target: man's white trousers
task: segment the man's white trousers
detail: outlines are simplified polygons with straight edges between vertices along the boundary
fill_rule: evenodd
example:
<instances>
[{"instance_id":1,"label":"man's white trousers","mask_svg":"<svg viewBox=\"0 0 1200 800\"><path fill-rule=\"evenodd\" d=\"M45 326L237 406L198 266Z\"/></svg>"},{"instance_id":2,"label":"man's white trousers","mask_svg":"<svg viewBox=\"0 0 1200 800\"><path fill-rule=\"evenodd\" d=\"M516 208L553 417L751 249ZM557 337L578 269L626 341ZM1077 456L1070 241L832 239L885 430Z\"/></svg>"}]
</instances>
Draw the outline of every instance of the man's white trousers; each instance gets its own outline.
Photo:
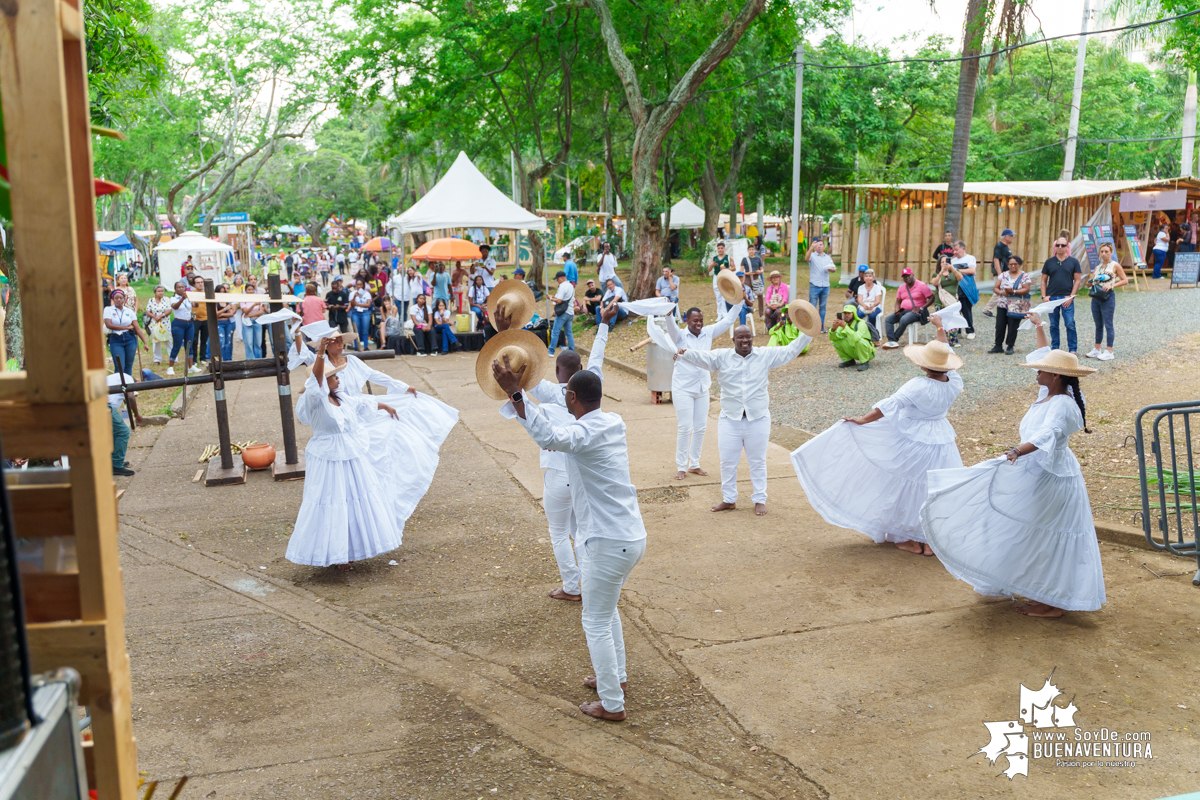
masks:
<instances>
[{"instance_id":1,"label":"man's white trousers","mask_svg":"<svg viewBox=\"0 0 1200 800\"><path fill-rule=\"evenodd\" d=\"M614 713L624 710L624 695L619 683L627 680L625 651L622 627L617 607L621 588L645 551L646 540L626 541L592 537L581 546L582 586L582 623L597 683L597 692L605 710Z\"/></svg>"},{"instance_id":2,"label":"man's white trousers","mask_svg":"<svg viewBox=\"0 0 1200 800\"><path fill-rule=\"evenodd\" d=\"M677 417L678 428L676 461L678 469L682 471L699 468L701 454L708 416L710 399L708 391L703 389L699 394L694 395L682 392L672 392L672 400Z\"/></svg>"},{"instance_id":3,"label":"man's white trousers","mask_svg":"<svg viewBox=\"0 0 1200 800\"><path fill-rule=\"evenodd\" d=\"M737 482L737 470L741 455L745 450L753 491L751 499L753 503L765 503L767 496L767 478L766 455L771 427L771 419L769 413L758 419L749 420L744 417L740 419L731 419L723 415L718 418L718 438L722 485L722 500L727 503L735 503L738 495Z\"/></svg>"},{"instance_id":4,"label":"man's white trousers","mask_svg":"<svg viewBox=\"0 0 1200 800\"><path fill-rule=\"evenodd\" d=\"M576 524L567 472L556 469L546 469L544 473L543 504L548 522L550 539L563 584L563 592L577 596L580 592L580 572L572 545L576 530Z\"/></svg>"}]
</instances>

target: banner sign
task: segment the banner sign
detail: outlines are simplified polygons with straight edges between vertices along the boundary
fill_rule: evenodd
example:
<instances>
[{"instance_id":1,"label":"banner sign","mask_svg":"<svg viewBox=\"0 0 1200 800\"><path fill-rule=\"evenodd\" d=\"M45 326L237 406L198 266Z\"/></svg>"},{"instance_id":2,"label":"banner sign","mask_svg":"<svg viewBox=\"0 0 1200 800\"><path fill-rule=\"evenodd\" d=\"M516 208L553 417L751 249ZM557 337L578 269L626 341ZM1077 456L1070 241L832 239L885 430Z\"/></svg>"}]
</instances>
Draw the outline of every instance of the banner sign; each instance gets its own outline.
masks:
<instances>
[{"instance_id":1,"label":"banner sign","mask_svg":"<svg viewBox=\"0 0 1200 800\"><path fill-rule=\"evenodd\" d=\"M1138 268L1146 268L1146 263L1142 255L1138 238L1136 226L1132 225L1125 225L1124 230L1133 265Z\"/></svg>"},{"instance_id":2,"label":"banner sign","mask_svg":"<svg viewBox=\"0 0 1200 800\"><path fill-rule=\"evenodd\" d=\"M1123 213L1128 212L1170 210L1176 210L1185 208L1187 201L1187 192L1185 188L1180 190L1171 190L1128 192L1121 193L1119 210Z\"/></svg>"}]
</instances>

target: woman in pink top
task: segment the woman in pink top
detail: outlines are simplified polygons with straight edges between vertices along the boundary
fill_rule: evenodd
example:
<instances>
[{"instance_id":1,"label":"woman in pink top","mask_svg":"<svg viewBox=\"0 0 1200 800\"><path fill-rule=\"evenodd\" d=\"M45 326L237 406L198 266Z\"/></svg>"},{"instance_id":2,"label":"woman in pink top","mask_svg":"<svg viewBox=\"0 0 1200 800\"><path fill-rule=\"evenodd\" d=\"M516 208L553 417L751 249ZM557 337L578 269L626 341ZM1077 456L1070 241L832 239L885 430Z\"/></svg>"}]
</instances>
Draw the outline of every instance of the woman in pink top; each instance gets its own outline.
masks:
<instances>
[{"instance_id":1,"label":"woman in pink top","mask_svg":"<svg viewBox=\"0 0 1200 800\"><path fill-rule=\"evenodd\" d=\"M768 330L781 322L781 310L788 305L789 299L789 286L783 283L780 273L772 270L769 277L770 282L766 289L764 297L766 308L764 317Z\"/></svg>"},{"instance_id":2,"label":"woman in pink top","mask_svg":"<svg viewBox=\"0 0 1200 800\"><path fill-rule=\"evenodd\" d=\"M305 287L305 296L300 305L300 311L302 318L302 324L306 325L323 320L327 306L324 300L317 296L317 284L308 282Z\"/></svg>"}]
</instances>

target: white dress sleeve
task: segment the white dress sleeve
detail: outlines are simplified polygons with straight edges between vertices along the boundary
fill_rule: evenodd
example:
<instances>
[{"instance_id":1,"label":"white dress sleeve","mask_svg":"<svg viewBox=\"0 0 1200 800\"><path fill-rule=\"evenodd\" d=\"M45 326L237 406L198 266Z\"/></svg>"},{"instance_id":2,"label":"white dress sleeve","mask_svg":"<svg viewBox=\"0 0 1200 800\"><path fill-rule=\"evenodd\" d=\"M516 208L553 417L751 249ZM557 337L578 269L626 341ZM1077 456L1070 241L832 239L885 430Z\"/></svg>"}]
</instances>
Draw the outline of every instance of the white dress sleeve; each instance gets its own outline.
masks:
<instances>
[{"instance_id":1,"label":"white dress sleeve","mask_svg":"<svg viewBox=\"0 0 1200 800\"><path fill-rule=\"evenodd\" d=\"M312 366L316 360L316 353L306 345L302 345L301 349L298 353L294 347L288 347L288 371L296 369L302 365Z\"/></svg>"},{"instance_id":2,"label":"white dress sleeve","mask_svg":"<svg viewBox=\"0 0 1200 800\"><path fill-rule=\"evenodd\" d=\"M917 377L907 382L892 395L883 399L873 406L882 412L885 417L898 417L903 408L918 405L921 386L918 382L929 378L921 378Z\"/></svg>"}]
</instances>

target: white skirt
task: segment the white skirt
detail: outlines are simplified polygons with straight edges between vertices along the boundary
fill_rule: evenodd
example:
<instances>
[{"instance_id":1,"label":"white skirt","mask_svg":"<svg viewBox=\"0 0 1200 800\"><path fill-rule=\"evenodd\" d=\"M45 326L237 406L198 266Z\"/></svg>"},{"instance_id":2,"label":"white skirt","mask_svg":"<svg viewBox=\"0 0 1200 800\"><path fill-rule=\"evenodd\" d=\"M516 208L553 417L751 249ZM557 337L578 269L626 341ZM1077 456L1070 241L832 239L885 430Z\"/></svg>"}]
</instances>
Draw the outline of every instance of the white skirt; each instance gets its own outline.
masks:
<instances>
[{"instance_id":1,"label":"white skirt","mask_svg":"<svg viewBox=\"0 0 1200 800\"><path fill-rule=\"evenodd\" d=\"M927 496L926 471L962 467L961 459L955 443L929 444L909 439L887 417L863 426L840 421L792 452L792 461L798 477L812 507L830 524L859 531L877 542L926 541L921 524L921 508Z\"/></svg>"},{"instance_id":2,"label":"white skirt","mask_svg":"<svg viewBox=\"0 0 1200 800\"><path fill-rule=\"evenodd\" d=\"M374 467L364 458L333 460L311 456L306 451L304 493L294 530L287 546L286 558L294 563L322 567L367 559L393 550L401 546L404 523L393 511L388 487L377 479Z\"/></svg>"},{"instance_id":3,"label":"white skirt","mask_svg":"<svg viewBox=\"0 0 1200 800\"><path fill-rule=\"evenodd\" d=\"M920 516L928 543L951 574L973 586L978 593L991 596L1021 596L1065 610L1089 611L1099 609L1106 600L1100 553L1083 475L1058 476L1045 471L1028 455L1011 464L999 457L968 468L929 472L929 496Z\"/></svg>"}]
</instances>

